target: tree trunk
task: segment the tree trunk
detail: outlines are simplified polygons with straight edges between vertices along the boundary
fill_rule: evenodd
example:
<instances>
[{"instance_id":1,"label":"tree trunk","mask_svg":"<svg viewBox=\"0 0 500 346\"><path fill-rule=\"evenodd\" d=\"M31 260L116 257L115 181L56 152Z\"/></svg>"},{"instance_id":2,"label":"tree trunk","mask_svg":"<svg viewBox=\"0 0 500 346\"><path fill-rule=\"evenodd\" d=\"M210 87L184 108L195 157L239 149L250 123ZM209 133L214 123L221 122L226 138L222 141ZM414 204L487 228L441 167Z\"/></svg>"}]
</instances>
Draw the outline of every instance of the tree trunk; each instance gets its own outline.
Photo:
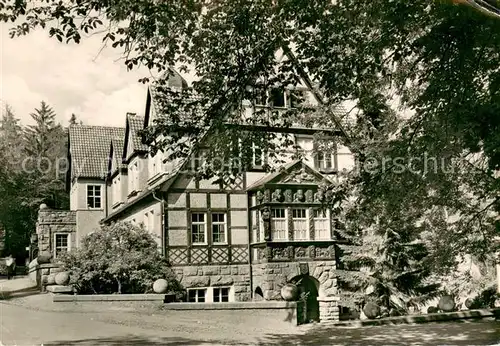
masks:
<instances>
[{"instance_id":1,"label":"tree trunk","mask_svg":"<svg viewBox=\"0 0 500 346\"><path fill-rule=\"evenodd\" d=\"M119 279L115 279L117 280L118 288L118 294L121 294L122 284L120 280Z\"/></svg>"}]
</instances>

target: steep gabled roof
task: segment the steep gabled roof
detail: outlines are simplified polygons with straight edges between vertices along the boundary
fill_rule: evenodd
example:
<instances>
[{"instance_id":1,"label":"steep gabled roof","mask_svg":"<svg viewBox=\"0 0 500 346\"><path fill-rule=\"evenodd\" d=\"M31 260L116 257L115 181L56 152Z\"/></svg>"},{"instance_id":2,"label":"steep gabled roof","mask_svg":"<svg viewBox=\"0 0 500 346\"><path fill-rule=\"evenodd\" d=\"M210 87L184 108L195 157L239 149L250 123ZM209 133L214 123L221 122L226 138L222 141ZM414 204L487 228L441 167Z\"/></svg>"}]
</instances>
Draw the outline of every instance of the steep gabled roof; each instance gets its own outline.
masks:
<instances>
[{"instance_id":1,"label":"steep gabled roof","mask_svg":"<svg viewBox=\"0 0 500 346\"><path fill-rule=\"evenodd\" d=\"M142 142L141 136L139 136L138 131L142 130L144 125L144 118L136 115L132 113L127 113L126 121L126 125L124 139L122 157L125 161L127 159L135 153L140 152L148 152L148 146ZM133 152L128 152L129 150L128 145L131 141Z\"/></svg>"},{"instance_id":2,"label":"steep gabled roof","mask_svg":"<svg viewBox=\"0 0 500 346\"><path fill-rule=\"evenodd\" d=\"M282 166L282 168L276 171L268 174L247 188L247 191L254 191L268 184L305 185L318 185L322 183L332 183L332 181L318 171L311 167L302 160L296 160Z\"/></svg>"},{"instance_id":3,"label":"steep gabled roof","mask_svg":"<svg viewBox=\"0 0 500 346\"><path fill-rule=\"evenodd\" d=\"M144 124L144 128L151 125L150 113L151 107L158 118L164 118L168 115L164 105L170 104L174 105L174 101L178 102L176 106L181 107L190 107L188 106L201 99L202 98L191 90L172 87L161 87L151 83L148 87ZM199 104L195 105L197 115L203 116L203 109ZM178 116L182 119L183 113ZM193 113L190 113L185 116L189 116Z\"/></svg>"},{"instance_id":4,"label":"steep gabled roof","mask_svg":"<svg viewBox=\"0 0 500 346\"><path fill-rule=\"evenodd\" d=\"M123 137L125 129L118 127L91 126L87 125L74 125L69 127L69 151L71 158L71 179L80 177L89 178L103 178L107 175L110 143L110 138Z\"/></svg>"},{"instance_id":5,"label":"steep gabled roof","mask_svg":"<svg viewBox=\"0 0 500 346\"><path fill-rule=\"evenodd\" d=\"M123 162L124 137L116 137L111 139L110 149L109 153L109 166L108 171L111 175L112 174L117 170L126 167L126 166ZM111 171L112 170L113 163L114 163L115 170Z\"/></svg>"}]
</instances>

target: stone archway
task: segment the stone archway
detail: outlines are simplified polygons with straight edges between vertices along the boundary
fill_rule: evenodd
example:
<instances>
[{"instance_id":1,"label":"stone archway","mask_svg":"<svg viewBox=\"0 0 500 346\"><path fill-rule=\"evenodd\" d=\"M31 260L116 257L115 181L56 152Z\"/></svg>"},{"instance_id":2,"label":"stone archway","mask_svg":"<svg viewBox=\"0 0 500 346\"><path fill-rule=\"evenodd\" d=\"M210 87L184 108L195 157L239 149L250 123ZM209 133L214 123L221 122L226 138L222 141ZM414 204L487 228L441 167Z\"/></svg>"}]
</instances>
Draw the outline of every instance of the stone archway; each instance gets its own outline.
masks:
<instances>
[{"instance_id":1,"label":"stone archway","mask_svg":"<svg viewBox=\"0 0 500 346\"><path fill-rule=\"evenodd\" d=\"M291 279L290 282L295 283L299 289L299 299L303 296L304 310L304 319L305 323L316 322L320 322L320 314L318 297L319 295L319 281L313 277L309 275L299 275Z\"/></svg>"}]
</instances>

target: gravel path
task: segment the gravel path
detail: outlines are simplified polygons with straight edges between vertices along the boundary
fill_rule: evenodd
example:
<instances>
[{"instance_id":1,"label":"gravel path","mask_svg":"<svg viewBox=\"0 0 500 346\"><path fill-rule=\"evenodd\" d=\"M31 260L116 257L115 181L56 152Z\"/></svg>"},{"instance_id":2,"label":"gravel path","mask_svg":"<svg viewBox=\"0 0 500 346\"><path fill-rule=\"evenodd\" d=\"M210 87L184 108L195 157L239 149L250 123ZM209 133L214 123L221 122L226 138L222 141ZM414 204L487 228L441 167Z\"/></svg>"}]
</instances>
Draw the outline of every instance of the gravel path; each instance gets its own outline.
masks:
<instances>
[{"instance_id":1,"label":"gravel path","mask_svg":"<svg viewBox=\"0 0 500 346\"><path fill-rule=\"evenodd\" d=\"M252 344L273 345L487 345L500 344L500 322L494 321L435 323L354 328L313 325L294 327L281 321L265 319L261 315L257 318L249 312L233 311L162 311L156 306L147 305L88 303L83 304L65 303L52 303L50 295L37 294L0 302L1 331L0 338L4 345L25 345L29 344L60 345L162 345L170 344L181 345L248 345Z\"/></svg>"}]
</instances>

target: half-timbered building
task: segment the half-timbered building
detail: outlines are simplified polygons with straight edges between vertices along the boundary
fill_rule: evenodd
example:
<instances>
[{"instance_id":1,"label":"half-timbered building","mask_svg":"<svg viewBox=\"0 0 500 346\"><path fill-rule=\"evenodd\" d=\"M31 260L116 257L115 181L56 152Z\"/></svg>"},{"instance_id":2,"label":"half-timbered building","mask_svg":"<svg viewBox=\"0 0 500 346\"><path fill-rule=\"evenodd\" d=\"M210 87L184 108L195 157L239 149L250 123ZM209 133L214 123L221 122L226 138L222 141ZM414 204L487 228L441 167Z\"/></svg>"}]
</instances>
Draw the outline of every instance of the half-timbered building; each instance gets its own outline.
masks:
<instances>
[{"instance_id":1,"label":"half-timbered building","mask_svg":"<svg viewBox=\"0 0 500 346\"><path fill-rule=\"evenodd\" d=\"M334 270L336 266L336 251L335 214L322 207L323 196L318 186L335 182L338 171L352 167L351 157L347 149L339 146L331 153L314 152L314 134L321 130L296 126L283 130L305 154L302 159L292 160L292 155L283 154L286 164L269 173L262 169L266 154L253 147L251 167L239 173L234 179L221 181L196 179L186 171L187 159L166 161L161 151L153 155L137 133L163 114L155 99L155 90L153 85L148 90L144 117L127 113L124 129L73 126L70 132L70 160L74 163L70 183L71 187L72 209L87 216L78 228L77 239L97 227L96 217L102 223L125 221L140 224L156 236L159 247L173 267L179 281L187 291L186 299L190 302L221 302L280 299L280 288L290 281L299 282L308 292L309 305L318 307L314 319L338 319L338 303ZM270 105L262 102L248 101L245 113L250 113L261 107L271 107L278 110L293 106L291 94L286 92ZM187 88L187 82L173 70L167 85L174 89ZM107 158L107 170L90 166L102 163L103 158ZM92 151L92 143L99 143L99 155ZM84 160L85 164L83 171L80 166Z\"/></svg>"}]
</instances>

